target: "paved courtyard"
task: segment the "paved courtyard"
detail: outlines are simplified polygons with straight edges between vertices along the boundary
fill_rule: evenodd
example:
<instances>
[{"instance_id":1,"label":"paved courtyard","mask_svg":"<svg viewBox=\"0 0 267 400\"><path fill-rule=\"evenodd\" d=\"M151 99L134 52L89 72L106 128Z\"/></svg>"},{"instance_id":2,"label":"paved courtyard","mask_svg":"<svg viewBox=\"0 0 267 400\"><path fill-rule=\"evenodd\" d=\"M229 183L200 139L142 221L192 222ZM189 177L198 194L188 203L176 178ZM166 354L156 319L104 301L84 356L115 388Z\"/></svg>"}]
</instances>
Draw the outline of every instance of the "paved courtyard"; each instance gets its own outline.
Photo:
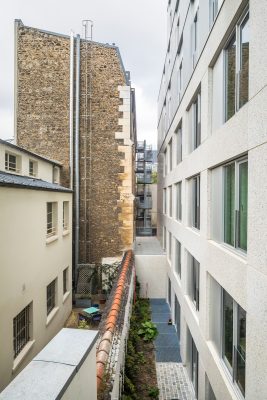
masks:
<instances>
[{"instance_id":1,"label":"paved courtyard","mask_svg":"<svg viewBox=\"0 0 267 400\"><path fill-rule=\"evenodd\" d=\"M186 370L181 361L180 351L178 339L174 325L168 325L168 321L170 314L170 310L168 305L164 299L151 299L150 302L152 313L152 320L157 326L159 334L154 342L156 358L156 366L158 385L160 392L159 400L194 400L195 398L191 382L190 381Z\"/></svg>"}]
</instances>

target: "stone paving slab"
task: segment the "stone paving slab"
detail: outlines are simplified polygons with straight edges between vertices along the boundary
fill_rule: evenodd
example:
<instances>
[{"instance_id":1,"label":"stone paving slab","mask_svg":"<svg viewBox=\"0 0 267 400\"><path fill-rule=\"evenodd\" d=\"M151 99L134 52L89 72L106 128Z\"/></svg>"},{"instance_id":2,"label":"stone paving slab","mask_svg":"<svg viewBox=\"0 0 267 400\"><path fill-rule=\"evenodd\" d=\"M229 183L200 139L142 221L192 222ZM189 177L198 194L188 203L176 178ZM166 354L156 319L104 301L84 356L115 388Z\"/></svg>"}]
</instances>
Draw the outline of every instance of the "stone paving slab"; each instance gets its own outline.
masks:
<instances>
[{"instance_id":1,"label":"stone paving slab","mask_svg":"<svg viewBox=\"0 0 267 400\"><path fill-rule=\"evenodd\" d=\"M164 323L168 324L169 316L169 312L167 313L159 313L153 312L151 313L152 321L155 323Z\"/></svg>"},{"instance_id":2,"label":"stone paving slab","mask_svg":"<svg viewBox=\"0 0 267 400\"><path fill-rule=\"evenodd\" d=\"M152 313L155 312L160 313L164 312L162 313L169 313L169 306L166 304L150 304L151 309Z\"/></svg>"},{"instance_id":3,"label":"stone paving slab","mask_svg":"<svg viewBox=\"0 0 267 400\"><path fill-rule=\"evenodd\" d=\"M187 372L184 366L180 363L163 363L157 362L156 367L158 386L160 391L159 400L195 400L193 388L191 383L188 378Z\"/></svg>"},{"instance_id":4,"label":"stone paving slab","mask_svg":"<svg viewBox=\"0 0 267 400\"><path fill-rule=\"evenodd\" d=\"M176 335L176 330L174 326L175 325L170 325L163 323L157 323L156 325L159 333L166 334L172 333Z\"/></svg>"},{"instance_id":5,"label":"stone paving slab","mask_svg":"<svg viewBox=\"0 0 267 400\"><path fill-rule=\"evenodd\" d=\"M181 358L179 348L175 347L159 347L155 349L156 362L177 362L177 363L181 362Z\"/></svg>"},{"instance_id":6,"label":"stone paving slab","mask_svg":"<svg viewBox=\"0 0 267 400\"><path fill-rule=\"evenodd\" d=\"M160 333L156 338L154 342L156 347L175 347L178 349L179 347L178 338L175 331L174 333L172 330L172 333Z\"/></svg>"}]
</instances>

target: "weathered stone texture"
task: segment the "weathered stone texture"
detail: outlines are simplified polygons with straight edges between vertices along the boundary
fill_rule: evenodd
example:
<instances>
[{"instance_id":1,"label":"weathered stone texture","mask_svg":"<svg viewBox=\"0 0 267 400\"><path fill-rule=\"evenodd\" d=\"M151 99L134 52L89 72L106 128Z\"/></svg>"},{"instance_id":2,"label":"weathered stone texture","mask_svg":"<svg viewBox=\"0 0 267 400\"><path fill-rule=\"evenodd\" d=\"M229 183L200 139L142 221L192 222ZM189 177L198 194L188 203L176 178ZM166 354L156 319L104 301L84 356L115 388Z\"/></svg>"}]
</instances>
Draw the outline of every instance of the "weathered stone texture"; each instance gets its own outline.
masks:
<instances>
[{"instance_id":1,"label":"weathered stone texture","mask_svg":"<svg viewBox=\"0 0 267 400\"><path fill-rule=\"evenodd\" d=\"M98 262L104 257L112 257L120 255L123 250L131 246L133 238L133 196L126 201L121 193L133 193L133 150L131 145L115 138L115 132L124 131L118 120L124 116L119 107L123 104L118 87L127 84L116 48L95 43L91 44L81 40L80 124L80 263ZM68 184L69 150L69 38L42 33L37 30L21 27L19 31L18 62L18 119L17 128L18 144L62 162L64 166L63 184Z\"/></svg>"},{"instance_id":2,"label":"weathered stone texture","mask_svg":"<svg viewBox=\"0 0 267 400\"><path fill-rule=\"evenodd\" d=\"M18 30L17 60L18 68L18 74L17 79L18 83L17 98L18 109L17 116L17 144L27 149L63 163L63 169L61 175L61 183L65 186L69 186L69 78L69 58L70 54L69 38L48 34L35 29L21 26Z\"/></svg>"}]
</instances>

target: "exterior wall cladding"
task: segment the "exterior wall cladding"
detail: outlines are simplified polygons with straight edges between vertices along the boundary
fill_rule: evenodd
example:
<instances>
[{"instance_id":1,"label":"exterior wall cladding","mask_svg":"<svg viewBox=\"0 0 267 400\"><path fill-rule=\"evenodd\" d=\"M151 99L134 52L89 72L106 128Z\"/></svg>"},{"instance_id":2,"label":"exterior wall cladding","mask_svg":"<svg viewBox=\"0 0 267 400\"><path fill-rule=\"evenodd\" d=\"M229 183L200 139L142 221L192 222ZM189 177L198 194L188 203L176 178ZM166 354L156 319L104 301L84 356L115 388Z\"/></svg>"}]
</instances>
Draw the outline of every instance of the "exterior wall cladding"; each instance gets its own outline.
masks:
<instances>
[{"instance_id":1,"label":"exterior wall cladding","mask_svg":"<svg viewBox=\"0 0 267 400\"><path fill-rule=\"evenodd\" d=\"M159 96L158 143L158 236L167 254L168 299L181 343L181 355L195 388L196 397L200 400L235 400L244 398L248 400L265 400L267 396L267 339L267 201L267 132L266 128L267 114L267 1L247 0L168 0L168 46Z\"/></svg>"},{"instance_id":2,"label":"exterior wall cladding","mask_svg":"<svg viewBox=\"0 0 267 400\"><path fill-rule=\"evenodd\" d=\"M121 61L118 47L80 40L80 97L79 159L80 179L79 191L80 197L80 218L79 263L100 262L102 257L118 257L124 249L131 247L134 233L133 220L134 195L133 176L135 135L134 91L131 87ZM54 158L63 164L62 184L66 186L70 185L70 71L70 37L52 33L24 26L21 21L16 21L16 51L17 55L16 66L16 139L18 145L50 158ZM89 98L89 88L86 95L86 85L91 81L91 102ZM76 65L77 39L75 38L74 65ZM76 73L74 69L74 83Z\"/></svg>"}]
</instances>

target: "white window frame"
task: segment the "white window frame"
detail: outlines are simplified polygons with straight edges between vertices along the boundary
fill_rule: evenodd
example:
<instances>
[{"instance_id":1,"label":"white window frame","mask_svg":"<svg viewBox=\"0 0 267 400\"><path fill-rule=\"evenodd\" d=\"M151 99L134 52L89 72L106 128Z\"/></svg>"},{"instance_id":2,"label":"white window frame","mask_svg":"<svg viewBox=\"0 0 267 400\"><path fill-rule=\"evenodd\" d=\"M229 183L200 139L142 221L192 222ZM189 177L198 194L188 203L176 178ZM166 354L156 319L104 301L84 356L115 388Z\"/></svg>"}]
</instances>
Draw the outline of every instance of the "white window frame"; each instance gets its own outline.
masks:
<instances>
[{"instance_id":1,"label":"white window frame","mask_svg":"<svg viewBox=\"0 0 267 400\"><path fill-rule=\"evenodd\" d=\"M20 173L21 171L21 156L18 155L12 152L6 151L5 154L5 170L14 173ZM14 157L16 162L10 161L10 157Z\"/></svg>"},{"instance_id":2,"label":"white window frame","mask_svg":"<svg viewBox=\"0 0 267 400\"><path fill-rule=\"evenodd\" d=\"M182 221L182 181L181 181L177 183L176 182L175 188L176 186L176 213L175 217L177 221Z\"/></svg>"},{"instance_id":3,"label":"white window frame","mask_svg":"<svg viewBox=\"0 0 267 400\"><path fill-rule=\"evenodd\" d=\"M46 205L46 212L47 220L46 231L46 235L47 239L53 237L57 235L58 228L57 226L58 224L57 219L58 203L56 202L47 202Z\"/></svg>"},{"instance_id":4,"label":"white window frame","mask_svg":"<svg viewBox=\"0 0 267 400\"><path fill-rule=\"evenodd\" d=\"M29 176L36 177L37 177L38 173L38 165L37 161L29 159ZM32 163L32 167L31 165Z\"/></svg>"},{"instance_id":5,"label":"white window frame","mask_svg":"<svg viewBox=\"0 0 267 400\"><path fill-rule=\"evenodd\" d=\"M63 231L69 231L70 224L69 217L69 201L63 201Z\"/></svg>"},{"instance_id":6,"label":"white window frame","mask_svg":"<svg viewBox=\"0 0 267 400\"><path fill-rule=\"evenodd\" d=\"M227 61L227 48L233 37L235 34L236 40L235 66L235 102L234 100L235 107L235 111L233 115L235 115L242 107L239 106L240 95L239 91L240 83L241 61L240 56L241 56L240 29L247 16L249 20L249 7L247 6L241 16L232 32L229 36L224 49L224 122L227 122L231 117L227 119ZM248 83L248 91L249 89L249 81ZM249 93L248 96L249 98Z\"/></svg>"}]
</instances>

